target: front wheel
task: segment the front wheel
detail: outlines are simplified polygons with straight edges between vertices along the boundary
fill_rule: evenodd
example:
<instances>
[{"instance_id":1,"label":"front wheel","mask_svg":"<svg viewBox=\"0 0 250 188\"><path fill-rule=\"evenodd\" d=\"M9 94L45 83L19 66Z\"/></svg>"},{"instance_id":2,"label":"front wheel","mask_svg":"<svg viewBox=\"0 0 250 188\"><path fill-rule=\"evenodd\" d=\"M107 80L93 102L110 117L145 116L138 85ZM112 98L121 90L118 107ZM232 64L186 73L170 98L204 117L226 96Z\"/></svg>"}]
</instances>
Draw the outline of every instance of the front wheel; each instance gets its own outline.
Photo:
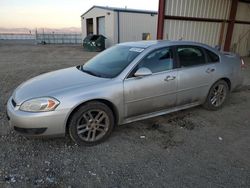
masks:
<instances>
[{"instance_id":1,"label":"front wheel","mask_svg":"<svg viewBox=\"0 0 250 188\"><path fill-rule=\"evenodd\" d=\"M206 101L203 106L207 109L212 110L216 110L222 107L226 100L228 96L229 92L229 87L227 83L223 80L219 80L221 81L216 82L211 88L207 97Z\"/></svg>"},{"instance_id":2,"label":"front wheel","mask_svg":"<svg viewBox=\"0 0 250 188\"><path fill-rule=\"evenodd\" d=\"M109 107L102 103L98 102L89 102L82 106L75 112L71 118L69 125L69 133L71 138L79 145L83 145L90 146L95 145L105 140L111 133L113 129L114 125L114 118L113 113L110 109Z\"/></svg>"}]
</instances>

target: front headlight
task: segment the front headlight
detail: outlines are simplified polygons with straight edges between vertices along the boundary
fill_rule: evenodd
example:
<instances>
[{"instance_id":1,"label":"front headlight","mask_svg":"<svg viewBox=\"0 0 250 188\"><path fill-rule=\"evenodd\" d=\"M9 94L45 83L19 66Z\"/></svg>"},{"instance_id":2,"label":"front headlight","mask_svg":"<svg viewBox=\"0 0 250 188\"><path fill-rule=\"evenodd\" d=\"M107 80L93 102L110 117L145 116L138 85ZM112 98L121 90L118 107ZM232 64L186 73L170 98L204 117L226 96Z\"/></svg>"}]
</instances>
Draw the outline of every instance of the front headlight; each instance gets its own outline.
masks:
<instances>
[{"instance_id":1,"label":"front headlight","mask_svg":"<svg viewBox=\"0 0 250 188\"><path fill-rule=\"evenodd\" d=\"M57 100L53 98L48 97L44 97L42 98L37 98L29 100L26 101L21 104L20 109L21 111L34 112L45 112L52 111L58 106L60 102Z\"/></svg>"}]
</instances>

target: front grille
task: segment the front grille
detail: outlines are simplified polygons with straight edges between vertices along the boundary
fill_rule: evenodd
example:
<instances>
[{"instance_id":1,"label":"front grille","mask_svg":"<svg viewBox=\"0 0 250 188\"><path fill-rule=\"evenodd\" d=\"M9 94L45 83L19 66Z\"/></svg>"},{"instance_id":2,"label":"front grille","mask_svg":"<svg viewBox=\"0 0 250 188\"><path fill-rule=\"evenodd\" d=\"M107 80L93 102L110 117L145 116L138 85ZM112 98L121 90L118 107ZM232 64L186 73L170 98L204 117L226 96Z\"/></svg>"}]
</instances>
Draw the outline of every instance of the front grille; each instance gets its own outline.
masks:
<instances>
[{"instance_id":1,"label":"front grille","mask_svg":"<svg viewBox=\"0 0 250 188\"><path fill-rule=\"evenodd\" d=\"M17 105L16 103L12 98L11 102L14 107L18 106Z\"/></svg>"}]
</instances>

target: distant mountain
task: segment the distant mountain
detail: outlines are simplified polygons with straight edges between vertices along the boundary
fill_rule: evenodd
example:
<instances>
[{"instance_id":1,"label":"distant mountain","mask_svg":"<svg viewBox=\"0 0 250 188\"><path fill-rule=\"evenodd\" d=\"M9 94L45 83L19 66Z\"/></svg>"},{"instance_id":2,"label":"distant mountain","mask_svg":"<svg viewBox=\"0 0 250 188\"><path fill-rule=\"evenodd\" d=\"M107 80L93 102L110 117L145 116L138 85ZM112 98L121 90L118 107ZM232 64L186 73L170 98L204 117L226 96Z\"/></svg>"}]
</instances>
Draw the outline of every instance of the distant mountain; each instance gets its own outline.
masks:
<instances>
[{"instance_id":1,"label":"distant mountain","mask_svg":"<svg viewBox=\"0 0 250 188\"><path fill-rule=\"evenodd\" d=\"M44 31L44 32L49 33L54 33L52 32L57 33L79 33L81 32L81 28L73 27L68 27L64 28L37 28L37 31L40 33Z\"/></svg>"},{"instance_id":2,"label":"distant mountain","mask_svg":"<svg viewBox=\"0 0 250 188\"><path fill-rule=\"evenodd\" d=\"M6 28L0 27L0 33L14 33L21 34L19 33L30 34L34 34L37 29L38 34L39 33L43 33L41 32L50 33L81 33L81 28L75 27L56 28L39 28L35 29L25 28Z\"/></svg>"}]
</instances>

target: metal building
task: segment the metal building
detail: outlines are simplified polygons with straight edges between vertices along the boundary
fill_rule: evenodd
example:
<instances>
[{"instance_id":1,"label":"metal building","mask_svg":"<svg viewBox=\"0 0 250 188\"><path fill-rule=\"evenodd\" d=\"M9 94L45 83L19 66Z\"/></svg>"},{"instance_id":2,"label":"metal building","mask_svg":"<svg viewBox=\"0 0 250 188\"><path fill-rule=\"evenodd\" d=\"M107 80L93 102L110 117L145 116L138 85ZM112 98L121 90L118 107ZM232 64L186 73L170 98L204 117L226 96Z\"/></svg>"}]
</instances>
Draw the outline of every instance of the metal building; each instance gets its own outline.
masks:
<instances>
[{"instance_id":1,"label":"metal building","mask_svg":"<svg viewBox=\"0 0 250 188\"><path fill-rule=\"evenodd\" d=\"M157 33L157 38L162 39L179 40L179 39L196 41L205 43L213 46L218 45L222 47L225 51L232 51L244 56L250 55L250 0L159 0L158 22Z\"/></svg>"},{"instance_id":2,"label":"metal building","mask_svg":"<svg viewBox=\"0 0 250 188\"><path fill-rule=\"evenodd\" d=\"M157 27L157 12L153 11L138 10L132 9L122 8L106 7L98 6L94 6L88 10L88 11L81 15L81 20L82 36L83 40L88 34L100 34L104 35L107 39L106 40L106 48L117 43L124 42L141 40L146 38L151 39L156 39Z\"/></svg>"}]
</instances>

